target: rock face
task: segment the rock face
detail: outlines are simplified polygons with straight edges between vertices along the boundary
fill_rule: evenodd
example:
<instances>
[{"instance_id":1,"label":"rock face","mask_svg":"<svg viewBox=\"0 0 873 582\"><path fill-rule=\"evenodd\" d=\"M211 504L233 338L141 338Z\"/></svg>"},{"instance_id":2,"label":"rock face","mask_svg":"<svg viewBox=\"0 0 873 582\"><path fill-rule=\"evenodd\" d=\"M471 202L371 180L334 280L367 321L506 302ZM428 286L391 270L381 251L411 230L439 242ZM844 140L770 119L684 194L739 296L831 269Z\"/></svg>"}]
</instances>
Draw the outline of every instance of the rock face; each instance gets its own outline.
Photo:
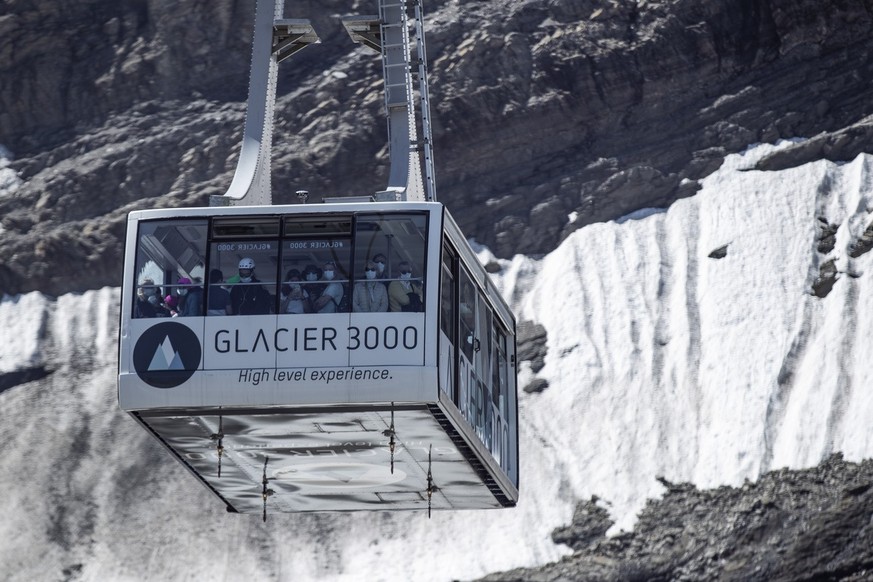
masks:
<instances>
[{"instance_id":1,"label":"rock face","mask_svg":"<svg viewBox=\"0 0 873 582\"><path fill-rule=\"evenodd\" d=\"M596 505L596 500L580 502L570 526L555 531L552 538L573 548L574 554L555 564L536 569L522 569L483 577L488 582L537 582L574 580L599 581L737 580L870 580L873 573L873 460L853 465L837 454L814 469L799 471L782 470L764 475L756 484L748 483L739 488L722 487L702 492L687 484L674 484L661 480L668 490L662 500L649 502L633 532L607 538L603 534L609 526L605 510Z\"/></svg>"},{"instance_id":2,"label":"rock face","mask_svg":"<svg viewBox=\"0 0 873 582\"><path fill-rule=\"evenodd\" d=\"M873 1L849 0L822 5L819 0L533 0L464 2L437 0L427 4L435 152L440 200L453 209L463 229L500 255L546 253L573 229L647 207L662 207L697 190L695 181L720 165L724 155L754 142L814 136L810 143L761 164L779 168L816 156L842 160L870 148L868 106L873 90ZM24 183L0 196L0 292L13 293L36 289L53 294L119 284L124 214L135 208L198 205L227 188L235 163L243 121L254 2L178 4L162 0L61 2L18 0L0 6L0 143L15 155L10 165ZM323 42L302 52L282 67L273 154L275 202L295 202L293 191L302 187L319 196L370 193L383 187L387 177L386 140L378 59L347 41L333 14L372 13L376 3L302 0L289 5L287 16L312 18Z\"/></svg>"}]
</instances>

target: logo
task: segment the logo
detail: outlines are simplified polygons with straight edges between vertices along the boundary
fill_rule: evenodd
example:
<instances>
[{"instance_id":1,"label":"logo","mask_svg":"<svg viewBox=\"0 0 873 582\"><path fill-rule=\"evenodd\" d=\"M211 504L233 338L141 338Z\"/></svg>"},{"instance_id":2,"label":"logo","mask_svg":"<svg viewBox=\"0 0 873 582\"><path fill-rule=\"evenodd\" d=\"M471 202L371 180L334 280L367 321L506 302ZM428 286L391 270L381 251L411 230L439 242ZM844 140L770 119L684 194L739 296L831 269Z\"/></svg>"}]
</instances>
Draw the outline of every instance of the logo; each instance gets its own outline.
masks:
<instances>
[{"instance_id":1,"label":"logo","mask_svg":"<svg viewBox=\"0 0 873 582\"><path fill-rule=\"evenodd\" d=\"M133 362L136 373L142 380L153 387L165 389L176 387L188 380L200 365L202 351L199 339L195 333L185 325L173 322L164 322L151 327L141 334L134 347Z\"/></svg>"}]
</instances>

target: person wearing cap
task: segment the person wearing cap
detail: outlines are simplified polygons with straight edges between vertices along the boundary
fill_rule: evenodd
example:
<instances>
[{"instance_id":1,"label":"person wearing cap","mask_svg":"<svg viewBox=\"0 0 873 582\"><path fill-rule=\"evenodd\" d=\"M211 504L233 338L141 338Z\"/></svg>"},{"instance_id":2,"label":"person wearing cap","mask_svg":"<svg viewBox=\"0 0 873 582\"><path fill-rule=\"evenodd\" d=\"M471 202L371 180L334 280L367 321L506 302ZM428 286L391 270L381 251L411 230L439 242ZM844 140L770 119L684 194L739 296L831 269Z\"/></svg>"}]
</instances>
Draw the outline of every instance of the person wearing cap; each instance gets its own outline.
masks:
<instances>
[{"instance_id":1,"label":"person wearing cap","mask_svg":"<svg viewBox=\"0 0 873 582\"><path fill-rule=\"evenodd\" d=\"M178 296L171 294L165 295L163 303L163 307L167 314L172 317L178 317Z\"/></svg>"},{"instance_id":2,"label":"person wearing cap","mask_svg":"<svg viewBox=\"0 0 873 582\"><path fill-rule=\"evenodd\" d=\"M240 315L268 314L272 311L273 299L269 292L261 285L255 274L255 261L250 258L243 258L238 264L239 282L234 285L231 291L231 303L233 314Z\"/></svg>"},{"instance_id":3,"label":"person wearing cap","mask_svg":"<svg viewBox=\"0 0 873 582\"><path fill-rule=\"evenodd\" d=\"M176 309L178 316L202 316L202 289L196 285L187 277L182 277L177 280L176 294L178 298L178 305Z\"/></svg>"}]
</instances>

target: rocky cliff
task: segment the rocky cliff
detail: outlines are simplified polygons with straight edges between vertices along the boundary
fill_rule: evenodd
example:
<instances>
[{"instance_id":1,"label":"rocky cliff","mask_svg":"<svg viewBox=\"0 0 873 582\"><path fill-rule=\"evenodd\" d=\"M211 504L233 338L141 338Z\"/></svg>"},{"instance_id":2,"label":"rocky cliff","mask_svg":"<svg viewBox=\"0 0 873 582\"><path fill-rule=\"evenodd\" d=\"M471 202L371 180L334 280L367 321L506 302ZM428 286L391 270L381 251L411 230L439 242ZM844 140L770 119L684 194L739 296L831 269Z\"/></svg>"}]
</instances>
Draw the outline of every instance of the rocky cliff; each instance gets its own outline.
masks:
<instances>
[{"instance_id":1,"label":"rocky cliff","mask_svg":"<svg viewBox=\"0 0 873 582\"><path fill-rule=\"evenodd\" d=\"M593 222L612 219L644 207L662 207L697 190L695 181L719 166L724 155L754 142L817 136L817 144L780 163L811 156L847 159L869 147L868 101L872 91L873 1L845 0L824 6L817 0L548 0L458 2L438 0L427 5L436 166L440 199L456 212L466 233L491 247L500 256L545 253L572 230ZM20 183L0 196L0 292L13 293L35 289L54 294L118 284L124 215L131 209L205 204L208 195L224 192L234 168L244 117L253 1L201 5L160 0L60 2L56 0L16 0L0 5L0 142L10 153ZM360 1L289 2L286 15L311 18L324 41L282 65L273 160L275 201L294 202L293 191L306 187L316 196L370 193L385 185L387 166L378 59L347 40L335 15L373 12L376 7Z\"/></svg>"},{"instance_id":2,"label":"rocky cliff","mask_svg":"<svg viewBox=\"0 0 873 582\"><path fill-rule=\"evenodd\" d=\"M765 475L757 482L734 488L701 491L688 484L675 484L662 480L668 491L662 500L648 502L635 531L608 538L604 534L612 524L598 498L578 503L571 525L554 531L553 541L569 545L575 552L560 562L537 569L523 569L487 576L482 582L546 582L571 581L612 582L690 580L834 580L857 581L873 579L873 526L870 519L873 503L873 461L852 464L835 455L814 469L802 471L782 470Z\"/></svg>"}]
</instances>

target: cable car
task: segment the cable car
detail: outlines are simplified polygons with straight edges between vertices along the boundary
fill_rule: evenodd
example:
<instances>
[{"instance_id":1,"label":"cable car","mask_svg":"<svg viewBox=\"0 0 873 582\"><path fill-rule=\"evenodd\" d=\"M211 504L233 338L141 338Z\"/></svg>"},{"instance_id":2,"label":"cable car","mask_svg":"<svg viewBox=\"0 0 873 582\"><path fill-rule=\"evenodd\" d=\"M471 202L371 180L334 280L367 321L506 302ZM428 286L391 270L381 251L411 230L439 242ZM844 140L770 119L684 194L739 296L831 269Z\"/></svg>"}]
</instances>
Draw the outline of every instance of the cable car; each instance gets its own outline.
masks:
<instances>
[{"instance_id":1,"label":"cable car","mask_svg":"<svg viewBox=\"0 0 873 582\"><path fill-rule=\"evenodd\" d=\"M318 40L307 21L275 19L275 0L259 0L245 141L229 192L208 207L135 211L128 216L120 325L118 403L234 513L337 511L512 508L517 502L519 478L514 317L446 208L435 200L428 142L422 172L414 161L416 124L409 122L412 97L407 66L403 104L391 108L390 74L386 72L386 96L392 140L392 177L387 190L370 196L288 205L263 204L269 185L269 139L272 113L270 83L278 59ZM381 2L379 16L344 20L352 38L381 51L387 72L395 58L410 61L409 48L396 53L389 36L409 26L406 6ZM416 4L415 26L423 56L420 4ZM426 110L426 84L419 91L420 108ZM266 66L256 67L259 50Z\"/></svg>"}]
</instances>

